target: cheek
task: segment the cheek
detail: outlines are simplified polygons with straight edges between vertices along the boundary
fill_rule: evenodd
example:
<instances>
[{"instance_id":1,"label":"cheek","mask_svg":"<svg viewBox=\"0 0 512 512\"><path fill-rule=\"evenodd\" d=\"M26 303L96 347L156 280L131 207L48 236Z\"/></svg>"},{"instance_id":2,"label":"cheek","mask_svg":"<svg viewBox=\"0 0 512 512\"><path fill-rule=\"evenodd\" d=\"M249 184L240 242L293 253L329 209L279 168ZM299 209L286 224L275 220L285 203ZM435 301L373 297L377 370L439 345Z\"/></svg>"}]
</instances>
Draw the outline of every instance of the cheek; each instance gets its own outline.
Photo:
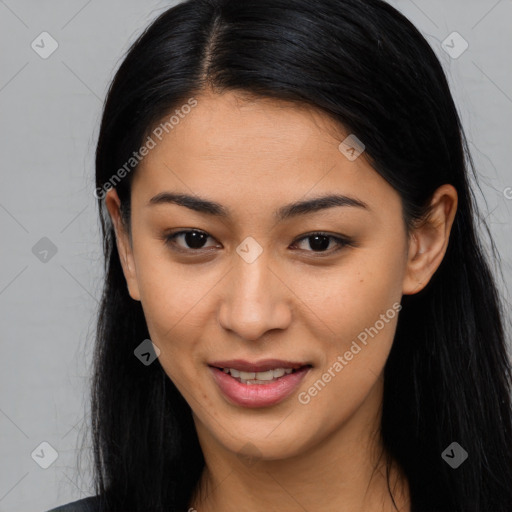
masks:
<instances>
[{"instance_id":1,"label":"cheek","mask_svg":"<svg viewBox=\"0 0 512 512\"><path fill-rule=\"evenodd\" d=\"M205 337L201 335L202 326L206 325L207 319L211 312L205 311L206 297L217 281L210 276L188 270L171 263L169 259L156 257L144 258L142 254L139 260L138 276L140 295L150 338L160 350L159 362L166 373L189 403L208 403L207 394L196 385L198 368L204 363L198 357L199 342Z\"/></svg>"},{"instance_id":2,"label":"cheek","mask_svg":"<svg viewBox=\"0 0 512 512\"><path fill-rule=\"evenodd\" d=\"M356 409L376 383L383 369L393 342L400 306L404 261L393 245L361 249L334 271L323 275L317 274L303 280L301 287L297 292L315 315L311 315L310 330L320 358L320 366L314 377L303 387L302 404L312 403L309 407L316 411L331 408L334 400L339 407L339 414L343 415ZM322 293L311 293L312 288ZM333 423L338 415L332 417Z\"/></svg>"},{"instance_id":3,"label":"cheek","mask_svg":"<svg viewBox=\"0 0 512 512\"><path fill-rule=\"evenodd\" d=\"M400 303L402 293L402 285L405 263L401 255L391 246L376 245L372 247L351 249L352 253L347 255L335 267L298 272L293 277L290 273L287 280L298 299L297 303L304 306L301 310L304 316L310 318L312 328L316 325L315 330L319 339L328 339L339 351L343 351L359 333L374 325L377 320L391 308L389 316L394 314L393 304Z\"/></svg>"},{"instance_id":4,"label":"cheek","mask_svg":"<svg viewBox=\"0 0 512 512\"><path fill-rule=\"evenodd\" d=\"M186 264L180 264L173 260L171 250L166 247L163 241L153 239L142 233L134 244L134 254L137 278L141 299L147 321L152 327L158 337L172 336L175 330L182 329L191 323L197 323L195 315L201 310L201 302L218 281L206 265Z\"/></svg>"}]
</instances>

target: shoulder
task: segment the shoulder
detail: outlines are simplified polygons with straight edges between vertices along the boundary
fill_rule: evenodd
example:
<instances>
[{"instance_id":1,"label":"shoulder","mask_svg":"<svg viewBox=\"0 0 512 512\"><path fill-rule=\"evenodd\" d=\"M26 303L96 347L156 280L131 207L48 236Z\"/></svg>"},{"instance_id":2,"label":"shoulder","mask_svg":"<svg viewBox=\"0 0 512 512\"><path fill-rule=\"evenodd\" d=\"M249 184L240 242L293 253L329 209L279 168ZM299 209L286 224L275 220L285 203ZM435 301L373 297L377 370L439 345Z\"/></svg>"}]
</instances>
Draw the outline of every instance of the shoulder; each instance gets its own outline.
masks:
<instances>
[{"instance_id":1,"label":"shoulder","mask_svg":"<svg viewBox=\"0 0 512 512\"><path fill-rule=\"evenodd\" d=\"M85 498L63 505L57 507L45 512L97 512L99 509L99 500L98 496L93 496Z\"/></svg>"}]
</instances>

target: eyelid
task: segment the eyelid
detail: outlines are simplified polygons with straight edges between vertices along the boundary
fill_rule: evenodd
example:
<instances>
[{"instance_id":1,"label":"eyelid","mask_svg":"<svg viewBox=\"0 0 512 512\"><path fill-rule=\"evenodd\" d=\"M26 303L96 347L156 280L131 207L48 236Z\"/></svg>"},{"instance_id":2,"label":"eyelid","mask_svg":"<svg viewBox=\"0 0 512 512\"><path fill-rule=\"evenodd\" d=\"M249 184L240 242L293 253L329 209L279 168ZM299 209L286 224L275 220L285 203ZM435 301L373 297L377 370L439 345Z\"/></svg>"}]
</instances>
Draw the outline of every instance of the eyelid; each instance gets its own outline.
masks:
<instances>
[{"instance_id":1,"label":"eyelid","mask_svg":"<svg viewBox=\"0 0 512 512\"><path fill-rule=\"evenodd\" d=\"M326 232L318 231L313 231L300 236L293 241L292 246L308 238L318 235L334 240L337 245L336 249L329 249L325 251L314 251L302 250L302 252L311 253L316 257L329 256L348 246L356 246L355 242L349 237L341 235L334 235ZM178 236L187 234L191 232L195 232L206 235L209 238L216 240L213 236L200 229L190 228L192 229L185 229L174 232L165 234L162 238L165 244L171 247L172 250L194 256L210 252L211 248L189 249L177 246L174 241Z\"/></svg>"}]
</instances>

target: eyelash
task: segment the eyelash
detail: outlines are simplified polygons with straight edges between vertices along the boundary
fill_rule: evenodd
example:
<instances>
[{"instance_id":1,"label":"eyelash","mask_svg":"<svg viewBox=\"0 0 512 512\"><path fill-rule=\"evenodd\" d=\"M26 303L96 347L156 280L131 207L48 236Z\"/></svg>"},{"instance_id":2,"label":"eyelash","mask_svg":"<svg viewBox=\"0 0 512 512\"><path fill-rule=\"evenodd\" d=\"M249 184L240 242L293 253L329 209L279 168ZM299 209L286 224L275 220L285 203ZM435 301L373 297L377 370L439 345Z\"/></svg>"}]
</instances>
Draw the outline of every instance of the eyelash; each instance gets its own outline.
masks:
<instances>
[{"instance_id":1,"label":"eyelash","mask_svg":"<svg viewBox=\"0 0 512 512\"><path fill-rule=\"evenodd\" d=\"M296 244L302 241L315 236L320 236L328 238L335 241L338 247L333 250L319 251L310 251L306 250L305 252L310 252L315 254L315 257L329 256L348 246L355 246L355 243L350 239L327 234L323 232L314 232L305 235L295 240L292 244ZM176 248L176 244L175 241L177 237L193 232L203 234L210 238L213 238L205 232L197 229L192 229L188 230L183 230L163 237L164 242L173 250L183 253L199 253L205 249L188 249L180 247Z\"/></svg>"}]
</instances>

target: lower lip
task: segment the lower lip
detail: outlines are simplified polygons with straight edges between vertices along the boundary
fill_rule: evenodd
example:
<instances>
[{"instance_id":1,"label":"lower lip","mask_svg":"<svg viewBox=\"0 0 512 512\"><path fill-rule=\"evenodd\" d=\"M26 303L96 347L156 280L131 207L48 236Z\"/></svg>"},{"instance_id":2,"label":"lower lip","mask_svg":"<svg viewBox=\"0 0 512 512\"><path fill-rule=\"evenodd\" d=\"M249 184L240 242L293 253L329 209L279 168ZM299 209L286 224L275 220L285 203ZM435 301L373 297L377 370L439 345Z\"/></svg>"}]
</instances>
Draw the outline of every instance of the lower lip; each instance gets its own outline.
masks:
<instances>
[{"instance_id":1,"label":"lower lip","mask_svg":"<svg viewBox=\"0 0 512 512\"><path fill-rule=\"evenodd\" d=\"M265 407L277 404L282 401L294 392L311 368L309 367L304 367L292 373L283 376L266 384L244 384L223 371L213 367L209 367L217 384L229 401L236 405L250 408Z\"/></svg>"}]
</instances>

